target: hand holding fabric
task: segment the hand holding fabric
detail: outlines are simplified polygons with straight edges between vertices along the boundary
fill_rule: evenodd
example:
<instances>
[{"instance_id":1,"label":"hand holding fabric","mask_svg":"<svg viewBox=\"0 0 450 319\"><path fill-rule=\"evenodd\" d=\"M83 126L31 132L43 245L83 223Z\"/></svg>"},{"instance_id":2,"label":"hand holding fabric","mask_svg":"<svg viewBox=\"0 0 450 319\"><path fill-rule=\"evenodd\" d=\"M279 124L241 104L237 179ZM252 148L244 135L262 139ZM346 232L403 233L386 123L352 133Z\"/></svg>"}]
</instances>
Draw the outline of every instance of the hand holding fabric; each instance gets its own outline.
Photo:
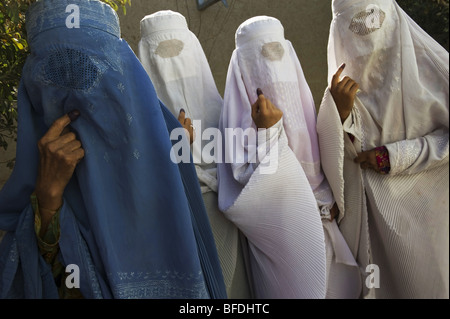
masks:
<instances>
[{"instance_id":1,"label":"hand holding fabric","mask_svg":"<svg viewBox=\"0 0 450 319\"><path fill-rule=\"evenodd\" d=\"M354 160L355 163L360 164L361 168L364 169L372 169L381 174L376 157L376 150L374 149L369 151L358 153L358 155Z\"/></svg>"},{"instance_id":2,"label":"hand holding fabric","mask_svg":"<svg viewBox=\"0 0 450 319\"><path fill-rule=\"evenodd\" d=\"M190 144L193 144L195 137L194 126L192 125L192 121L190 118L186 118L186 115L184 109L181 109L178 118L178 120L185 130L190 142Z\"/></svg>"},{"instance_id":3,"label":"hand holding fabric","mask_svg":"<svg viewBox=\"0 0 450 319\"><path fill-rule=\"evenodd\" d=\"M354 81L354 80L347 76L340 80L340 76L345 68L345 64L342 64L334 75L332 79L330 91L336 104L342 123L346 120L352 111L356 94L359 88L359 84Z\"/></svg>"},{"instance_id":4,"label":"hand holding fabric","mask_svg":"<svg viewBox=\"0 0 450 319\"><path fill-rule=\"evenodd\" d=\"M47 229L44 226L58 210L62 206L63 200L63 193L72 176L77 165L84 156L84 151L80 142L74 133L68 130L68 125L73 121L77 119L79 115L79 111L73 111L56 120L52 125L44 136L38 141L38 147L40 156L38 174L35 190L39 205L42 221L41 233Z\"/></svg>"},{"instance_id":5,"label":"hand holding fabric","mask_svg":"<svg viewBox=\"0 0 450 319\"><path fill-rule=\"evenodd\" d=\"M260 88L257 92L258 94L258 99L252 106L252 117L258 129L266 129L270 128L274 125L280 121L284 113L274 105L269 99L265 98Z\"/></svg>"}]
</instances>

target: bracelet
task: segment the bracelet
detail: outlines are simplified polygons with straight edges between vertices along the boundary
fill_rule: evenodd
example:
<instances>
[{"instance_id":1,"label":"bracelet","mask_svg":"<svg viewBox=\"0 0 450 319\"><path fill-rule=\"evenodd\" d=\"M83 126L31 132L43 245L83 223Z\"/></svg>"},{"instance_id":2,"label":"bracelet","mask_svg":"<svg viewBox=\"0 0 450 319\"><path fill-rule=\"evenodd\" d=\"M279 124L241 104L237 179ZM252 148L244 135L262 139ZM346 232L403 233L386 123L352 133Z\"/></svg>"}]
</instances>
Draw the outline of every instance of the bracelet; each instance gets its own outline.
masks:
<instances>
[{"instance_id":1,"label":"bracelet","mask_svg":"<svg viewBox=\"0 0 450 319\"><path fill-rule=\"evenodd\" d=\"M385 175L389 174L391 168L390 165L389 154L387 148L384 146L380 147L375 148L375 153L378 166L379 170L382 175Z\"/></svg>"},{"instance_id":2,"label":"bracelet","mask_svg":"<svg viewBox=\"0 0 450 319\"><path fill-rule=\"evenodd\" d=\"M47 212L52 214L50 215L53 215L57 213L60 209L60 208L56 210L49 209L45 208L43 208L39 206L39 208L38 206L39 212L43 212L43 211Z\"/></svg>"}]
</instances>

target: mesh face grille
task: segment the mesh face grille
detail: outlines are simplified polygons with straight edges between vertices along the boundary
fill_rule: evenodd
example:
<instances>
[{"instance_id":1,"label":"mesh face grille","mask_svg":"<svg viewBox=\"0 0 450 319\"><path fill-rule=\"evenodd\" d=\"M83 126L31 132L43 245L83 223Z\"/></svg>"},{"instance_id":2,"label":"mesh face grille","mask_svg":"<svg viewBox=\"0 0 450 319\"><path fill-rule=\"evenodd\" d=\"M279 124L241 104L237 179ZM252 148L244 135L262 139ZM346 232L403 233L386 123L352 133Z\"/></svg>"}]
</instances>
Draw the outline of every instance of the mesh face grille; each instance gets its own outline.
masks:
<instances>
[{"instance_id":1,"label":"mesh face grille","mask_svg":"<svg viewBox=\"0 0 450 319\"><path fill-rule=\"evenodd\" d=\"M180 55L184 47L184 43L182 41L175 39L170 40L162 41L158 46L155 52L155 54L156 54L163 58L171 58Z\"/></svg>"},{"instance_id":2,"label":"mesh face grille","mask_svg":"<svg viewBox=\"0 0 450 319\"><path fill-rule=\"evenodd\" d=\"M371 5L364 11L360 12L354 16L349 27L350 30L356 34L363 36L367 35L376 31L381 28L385 19L386 15L379 7L375 5Z\"/></svg>"},{"instance_id":3,"label":"mesh face grille","mask_svg":"<svg viewBox=\"0 0 450 319\"><path fill-rule=\"evenodd\" d=\"M98 68L87 55L79 51L71 49L60 49L53 52L48 58L47 62L44 66L44 76L45 80L57 86L80 90L86 90L92 87L95 83L100 74L100 70Z\"/></svg>"},{"instance_id":4,"label":"mesh face grille","mask_svg":"<svg viewBox=\"0 0 450 319\"><path fill-rule=\"evenodd\" d=\"M279 42L271 42L263 45L262 52L261 52L263 56L271 61L281 61L284 55L284 49L281 43Z\"/></svg>"}]
</instances>

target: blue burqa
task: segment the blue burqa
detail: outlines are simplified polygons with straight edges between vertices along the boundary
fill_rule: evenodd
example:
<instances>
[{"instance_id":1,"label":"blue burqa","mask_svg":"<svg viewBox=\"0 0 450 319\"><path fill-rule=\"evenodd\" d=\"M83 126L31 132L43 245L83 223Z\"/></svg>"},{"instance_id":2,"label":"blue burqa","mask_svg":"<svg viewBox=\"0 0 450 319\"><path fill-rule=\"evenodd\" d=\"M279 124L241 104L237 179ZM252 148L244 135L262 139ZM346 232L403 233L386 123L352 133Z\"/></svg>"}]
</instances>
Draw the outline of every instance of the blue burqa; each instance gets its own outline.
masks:
<instances>
[{"instance_id":1,"label":"blue burqa","mask_svg":"<svg viewBox=\"0 0 450 319\"><path fill-rule=\"evenodd\" d=\"M172 144L168 133L181 125L160 102L147 74L126 42L121 38L118 17L109 6L95 0L43 0L32 5L27 15L27 32L31 53L25 64L19 91L18 111L19 115L16 165L12 174L0 193L0 229L8 231L0 245L0 298L58 298L58 292L49 266L40 255L34 228L34 215L30 202L37 175L39 157L37 142L47 131L52 122L71 110L78 109L82 115L69 126L82 143L85 153L64 193L64 203L60 212L60 259L64 266L74 264L79 267L81 292L85 298L227 298L213 237L207 217L193 164L174 164L170 159Z\"/></svg>"}]
</instances>

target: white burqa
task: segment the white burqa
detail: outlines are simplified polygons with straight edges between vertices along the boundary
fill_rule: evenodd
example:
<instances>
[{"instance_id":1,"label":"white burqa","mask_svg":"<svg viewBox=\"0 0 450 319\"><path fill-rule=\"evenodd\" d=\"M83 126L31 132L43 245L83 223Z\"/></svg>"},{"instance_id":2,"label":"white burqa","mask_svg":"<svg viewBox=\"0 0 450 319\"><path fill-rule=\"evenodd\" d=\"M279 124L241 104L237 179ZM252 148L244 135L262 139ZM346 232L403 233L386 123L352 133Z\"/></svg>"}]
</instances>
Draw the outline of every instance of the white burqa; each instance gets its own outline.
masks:
<instances>
[{"instance_id":1,"label":"white burqa","mask_svg":"<svg viewBox=\"0 0 450 319\"><path fill-rule=\"evenodd\" d=\"M185 17L177 12L165 10L144 17L141 21L141 38L138 49L139 58L154 84L158 97L177 118L182 108L186 111L186 116L195 121L196 135L195 141L192 146L192 153L201 187L205 204L218 251L229 299L244 298L250 298L251 294L244 261L244 253L241 240L245 240L235 225L225 218L218 208L217 181L217 170L216 163L204 159L201 152L209 143L208 130L217 129L223 104L223 100L218 91L205 55L200 43L195 35L189 30Z\"/></svg>"},{"instance_id":2,"label":"white burqa","mask_svg":"<svg viewBox=\"0 0 450 319\"><path fill-rule=\"evenodd\" d=\"M276 18L262 16L249 19L240 26L236 34L236 49L232 55L227 78L221 124L224 140L225 162L219 165L219 204L225 215L239 227L248 239L254 291L256 298L356 298L359 286L359 275L354 282L356 263L335 222L331 223L327 218L334 203L333 196L321 170L316 128L316 112L311 92L307 84L299 61L290 42L284 38L284 28ZM260 132L253 141L249 133L245 139L237 133L237 142L232 144L227 131L241 129L245 132L257 129L251 117L251 106L257 99L257 88L261 88L265 96L283 111L283 118L270 133ZM327 290L327 274L333 278ZM337 266L329 272L332 263ZM238 154L232 158L228 154ZM324 218L322 227L321 214ZM326 251L325 239L328 247Z\"/></svg>"},{"instance_id":3,"label":"white burqa","mask_svg":"<svg viewBox=\"0 0 450 319\"><path fill-rule=\"evenodd\" d=\"M339 226L360 267L364 284L364 295L379 298L449 298L449 169L448 165L449 147L449 84L448 53L428 35L392 0L339 0L332 2L333 12L328 49L329 81L341 63L347 63L343 76L348 75L360 84L361 91L357 96L351 116L342 126L331 92L327 89L319 112L317 124L323 167L341 212ZM371 170L362 170L353 161L358 152L370 150L383 145L388 149L391 168L389 175L380 175ZM351 133L356 138L353 144L346 133ZM375 273L369 275L366 271L375 269Z\"/></svg>"}]
</instances>

